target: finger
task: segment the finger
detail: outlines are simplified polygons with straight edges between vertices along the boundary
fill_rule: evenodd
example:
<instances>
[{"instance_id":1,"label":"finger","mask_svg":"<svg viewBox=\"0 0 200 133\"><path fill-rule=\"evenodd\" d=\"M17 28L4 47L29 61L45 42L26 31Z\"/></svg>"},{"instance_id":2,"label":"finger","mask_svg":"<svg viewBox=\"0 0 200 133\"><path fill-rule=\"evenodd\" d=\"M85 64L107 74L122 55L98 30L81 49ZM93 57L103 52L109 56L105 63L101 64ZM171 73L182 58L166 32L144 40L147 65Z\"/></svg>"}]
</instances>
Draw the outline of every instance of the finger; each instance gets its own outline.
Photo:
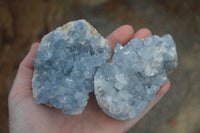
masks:
<instances>
[{"instance_id":1,"label":"finger","mask_svg":"<svg viewBox=\"0 0 200 133\"><path fill-rule=\"evenodd\" d=\"M142 113L142 116L144 116L157 102L166 94L170 87L170 82L167 82L167 83L160 87L161 88L157 91L156 95L156 99L154 101L150 101L150 102L147 107L146 107Z\"/></svg>"},{"instance_id":2,"label":"finger","mask_svg":"<svg viewBox=\"0 0 200 133\"><path fill-rule=\"evenodd\" d=\"M140 39L144 39L149 36L152 35L151 31L150 30L146 28L143 28L139 30L133 35L132 39L137 39L135 38Z\"/></svg>"},{"instance_id":3,"label":"finger","mask_svg":"<svg viewBox=\"0 0 200 133\"><path fill-rule=\"evenodd\" d=\"M170 82L167 83L160 87L161 88L157 91L155 100L154 101L150 101L146 108L144 109L141 115L137 118L130 120L124 122L123 124L124 130L127 130L137 123L145 114L146 116L146 112L147 114L153 106L160 101L160 100L168 91L170 87Z\"/></svg>"},{"instance_id":4,"label":"finger","mask_svg":"<svg viewBox=\"0 0 200 133\"><path fill-rule=\"evenodd\" d=\"M28 53L21 63L20 63L16 78L14 82L12 90L13 89L24 89L31 88L31 82L33 74L33 60L34 58L39 44L37 43L33 43Z\"/></svg>"},{"instance_id":5,"label":"finger","mask_svg":"<svg viewBox=\"0 0 200 133\"><path fill-rule=\"evenodd\" d=\"M33 43L27 55L26 56L20 64L20 66L25 67L29 69L32 69L33 71L33 60L35 56L39 43L35 42L37 43Z\"/></svg>"},{"instance_id":6,"label":"finger","mask_svg":"<svg viewBox=\"0 0 200 133\"><path fill-rule=\"evenodd\" d=\"M128 25L124 25L122 26L121 26L114 31L106 38L108 41L111 48L112 53L114 49L114 48L117 43L119 43L123 45L131 39L134 32L134 30L132 26Z\"/></svg>"}]
</instances>

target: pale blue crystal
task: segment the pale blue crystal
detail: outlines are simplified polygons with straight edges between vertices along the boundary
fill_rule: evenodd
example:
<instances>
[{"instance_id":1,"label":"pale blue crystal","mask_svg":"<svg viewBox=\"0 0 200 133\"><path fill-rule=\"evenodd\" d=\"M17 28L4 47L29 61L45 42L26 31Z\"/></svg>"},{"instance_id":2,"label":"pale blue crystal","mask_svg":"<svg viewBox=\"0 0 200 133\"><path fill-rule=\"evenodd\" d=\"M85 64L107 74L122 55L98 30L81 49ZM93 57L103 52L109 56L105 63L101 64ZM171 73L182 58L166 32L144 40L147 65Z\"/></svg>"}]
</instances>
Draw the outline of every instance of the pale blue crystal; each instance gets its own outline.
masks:
<instances>
[{"instance_id":1,"label":"pale blue crystal","mask_svg":"<svg viewBox=\"0 0 200 133\"><path fill-rule=\"evenodd\" d=\"M44 36L41 42L37 51L36 56L34 60L34 74L32 82L33 94L34 99L36 103L41 104L45 104L49 105L62 109L64 113L73 114L80 114L83 110L87 104L88 94L92 91L94 87L93 82L94 75L98 67L105 63L110 57L110 48L107 40L104 39L89 23L84 20L79 20L70 22L60 27Z\"/></svg>"},{"instance_id":2,"label":"pale blue crystal","mask_svg":"<svg viewBox=\"0 0 200 133\"><path fill-rule=\"evenodd\" d=\"M114 50L113 58L111 63L107 63L101 66L98 70L96 74L94 79L95 93L97 101L102 110L107 114L116 119L122 120L126 120L138 117L150 101L155 99L155 94L159 89L161 85L165 84L168 80L166 73L173 68L177 67L177 56L175 43L170 35L166 35L162 37L157 36L156 34L145 39L134 39L130 41L127 45L123 46L121 44L117 44Z\"/></svg>"}]
</instances>

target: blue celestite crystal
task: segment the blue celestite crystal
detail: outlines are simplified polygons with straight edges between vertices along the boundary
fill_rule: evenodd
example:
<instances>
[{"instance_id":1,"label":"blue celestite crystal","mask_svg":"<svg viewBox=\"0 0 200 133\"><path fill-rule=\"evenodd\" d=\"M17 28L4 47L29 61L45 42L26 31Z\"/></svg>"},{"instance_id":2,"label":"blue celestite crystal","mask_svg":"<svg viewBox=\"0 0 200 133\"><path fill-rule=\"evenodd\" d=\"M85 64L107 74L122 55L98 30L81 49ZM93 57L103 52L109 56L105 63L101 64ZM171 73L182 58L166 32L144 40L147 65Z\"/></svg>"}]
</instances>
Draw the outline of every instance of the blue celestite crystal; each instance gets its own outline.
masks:
<instances>
[{"instance_id":1,"label":"blue celestite crystal","mask_svg":"<svg viewBox=\"0 0 200 133\"><path fill-rule=\"evenodd\" d=\"M112 117L116 119L125 120L134 118L138 117L150 101L155 99L155 95L159 88L168 81L166 73L173 68L177 67L177 56L175 43L170 35L166 35L162 37L157 36L156 34L145 39L134 39L130 41L127 45L123 46L119 44L115 47L113 57L111 63L106 63L100 67L95 75L94 81L95 93L97 101L102 110L107 114Z\"/></svg>"},{"instance_id":2,"label":"blue celestite crystal","mask_svg":"<svg viewBox=\"0 0 200 133\"><path fill-rule=\"evenodd\" d=\"M60 27L44 36L41 42L37 51L36 56L34 60L34 74L32 82L33 94L34 99L36 103L49 105L58 108L62 109L64 113L71 114L80 114L83 110L87 104L88 97L88 93L94 90L93 80L95 74L98 67L107 62L110 57L110 47L108 43L89 23L84 20L79 20L70 22Z\"/></svg>"}]
</instances>

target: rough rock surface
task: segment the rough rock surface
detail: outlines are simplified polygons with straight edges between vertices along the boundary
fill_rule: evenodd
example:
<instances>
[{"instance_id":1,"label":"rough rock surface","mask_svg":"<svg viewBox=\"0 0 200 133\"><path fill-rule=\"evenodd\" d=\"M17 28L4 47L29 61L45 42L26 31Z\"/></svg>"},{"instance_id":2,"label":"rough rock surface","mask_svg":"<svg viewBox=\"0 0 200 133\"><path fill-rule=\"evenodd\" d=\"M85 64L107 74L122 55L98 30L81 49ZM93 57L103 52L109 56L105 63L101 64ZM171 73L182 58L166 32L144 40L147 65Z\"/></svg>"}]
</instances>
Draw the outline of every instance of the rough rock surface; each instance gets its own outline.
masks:
<instances>
[{"instance_id":1,"label":"rough rock surface","mask_svg":"<svg viewBox=\"0 0 200 133\"><path fill-rule=\"evenodd\" d=\"M46 104L58 108L62 109L64 113L71 114L80 114L83 110L87 104L88 96L89 92L93 91L93 81L94 75L98 67L107 62L110 57L110 48L108 43L89 23L84 20L79 20L70 22L60 27L44 36L41 42L37 51L36 56L34 60L34 74L32 82L33 94L34 99L36 103L41 104Z\"/></svg>"},{"instance_id":2,"label":"rough rock surface","mask_svg":"<svg viewBox=\"0 0 200 133\"><path fill-rule=\"evenodd\" d=\"M172 37L170 35L166 35L162 37L156 36L158 35L154 35L149 37L144 40L134 39L130 41L128 45L122 46L121 44L117 44L114 51L113 57L111 63L107 63L98 69L94 79L95 93L97 101L102 110L107 114L112 117L116 119L125 120L134 118L138 117L147 105L150 100L154 100L156 92L158 91L161 85L165 84L168 80L166 73L173 68L177 67L177 58L176 47Z\"/></svg>"}]
</instances>

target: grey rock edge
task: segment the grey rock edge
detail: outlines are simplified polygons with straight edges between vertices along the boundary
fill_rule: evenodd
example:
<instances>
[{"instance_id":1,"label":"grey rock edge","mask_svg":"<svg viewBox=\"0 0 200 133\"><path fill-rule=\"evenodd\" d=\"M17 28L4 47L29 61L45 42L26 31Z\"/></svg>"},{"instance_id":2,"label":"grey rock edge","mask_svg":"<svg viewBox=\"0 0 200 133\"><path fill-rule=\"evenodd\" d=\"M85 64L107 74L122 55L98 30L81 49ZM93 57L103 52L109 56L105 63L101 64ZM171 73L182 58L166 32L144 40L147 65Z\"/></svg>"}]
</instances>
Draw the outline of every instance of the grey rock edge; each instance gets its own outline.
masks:
<instances>
[{"instance_id":1,"label":"grey rock edge","mask_svg":"<svg viewBox=\"0 0 200 133\"><path fill-rule=\"evenodd\" d=\"M170 35L166 35L162 37L157 36L156 34L145 39L134 39L130 41L127 45L123 46L119 44L115 47L114 52L111 63L106 63L100 67L95 75L94 81L95 95L98 103L101 109L107 114L115 119L124 120L132 119L138 117L148 104L150 100L154 100L156 93L162 85L169 81L168 80L166 73L173 68L177 67L177 55L175 43Z\"/></svg>"},{"instance_id":2,"label":"grey rock edge","mask_svg":"<svg viewBox=\"0 0 200 133\"><path fill-rule=\"evenodd\" d=\"M78 21L73 21L66 24L49 33L43 37L36 54L34 61L34 73L32 81L33 94L34 100L38 104L45 104L57 108L61 109L65 113L74 115L82 112L87 104L87 101L89 97L88 94L94 89L93 81L94 76L98 67L106 63L110 58L110 47L107 40L104 39L89 23L84 20L76 20Z\"/></svg>"}]
</instances>

